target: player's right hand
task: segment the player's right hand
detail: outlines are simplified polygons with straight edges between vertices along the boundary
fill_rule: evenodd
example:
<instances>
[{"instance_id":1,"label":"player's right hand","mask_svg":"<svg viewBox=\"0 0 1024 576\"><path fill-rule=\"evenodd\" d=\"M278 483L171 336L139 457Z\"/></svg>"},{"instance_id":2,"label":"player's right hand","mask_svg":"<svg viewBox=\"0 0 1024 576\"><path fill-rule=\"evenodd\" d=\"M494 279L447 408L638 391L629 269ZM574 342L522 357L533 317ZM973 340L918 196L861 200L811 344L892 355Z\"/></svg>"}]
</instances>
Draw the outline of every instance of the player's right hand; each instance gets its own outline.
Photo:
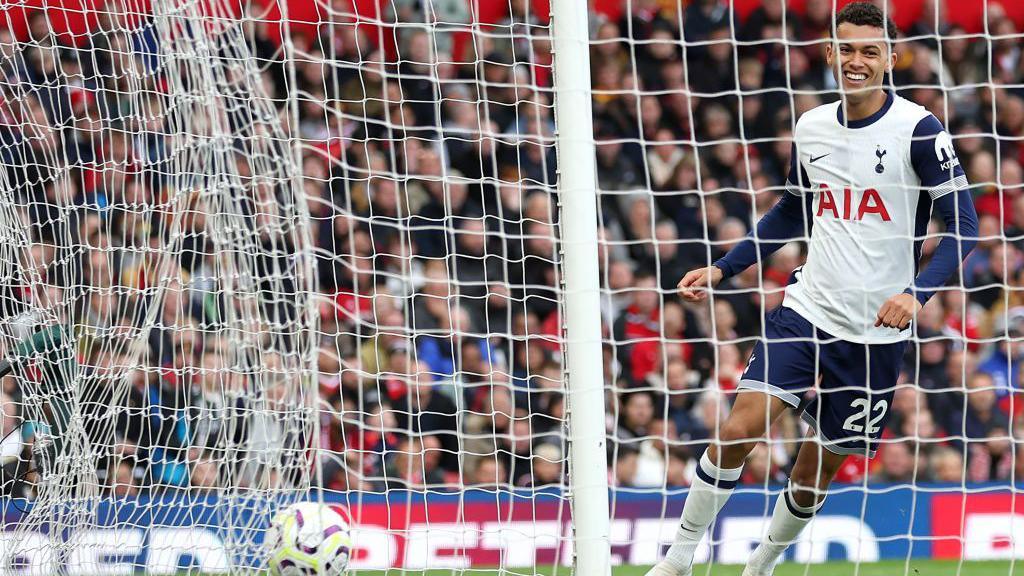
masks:
<instances>
[{"instance_id":1,"label":"player's right hand","mask_svg":"<svg viewBox=\"0 0 1024 576\"><path fill-rule=\"evenodd\" d=\"M704 300L707 296L708 290L714 287L722 280L723 274L722 270L716 266L709 266L689 271L681 280L677 286L679 293L684 300L692 302L698 302Z\"/></svg>"}]
</instances>

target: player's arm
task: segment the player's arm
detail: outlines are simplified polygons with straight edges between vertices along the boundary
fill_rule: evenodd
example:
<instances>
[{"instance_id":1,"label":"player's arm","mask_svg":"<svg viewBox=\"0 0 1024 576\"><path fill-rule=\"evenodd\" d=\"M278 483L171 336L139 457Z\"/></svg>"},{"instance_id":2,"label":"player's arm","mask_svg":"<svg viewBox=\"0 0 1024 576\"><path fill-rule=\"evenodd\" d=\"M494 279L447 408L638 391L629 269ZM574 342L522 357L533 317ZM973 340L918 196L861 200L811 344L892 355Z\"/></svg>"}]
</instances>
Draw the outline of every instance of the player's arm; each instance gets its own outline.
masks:
<instances>
[{"instance_id":1,"label":"player's arm","mask_svg":"<svg viewBox=\"0 0 1024 576\"><path fill-rule=\"evenodd\" d=\"M879 310L875 325L904 329L917 312L940 287L944 286L976 244L978 228L977 217L966 177L953 148L952 140L935 117L930 115L920 122L915 130L911 150L912 163L921 180L922 190L930 195L934 209L944 221L946 230L929 263L916 277L914 283L901 294L893 296Z\"/></svg>"},{"instance_id":2,"label":"player's arm","mask_svg":"<svg viewBox=\"0 0 1024 576\"><path fill-rule=\"evenodd\" d=\"M684 300L699 301L706 298L706 289L713 287L723 280L739 273L757 262L766 260L769 256L790 241L809 235L812 221L811 214L812 195L802 193L809 181L806 172L800 164L794 144L791 154L791 165L785 195L758 221L755 231L710 266L689 271L678 284L678 289Z\"/></svg>"}]
</instances>

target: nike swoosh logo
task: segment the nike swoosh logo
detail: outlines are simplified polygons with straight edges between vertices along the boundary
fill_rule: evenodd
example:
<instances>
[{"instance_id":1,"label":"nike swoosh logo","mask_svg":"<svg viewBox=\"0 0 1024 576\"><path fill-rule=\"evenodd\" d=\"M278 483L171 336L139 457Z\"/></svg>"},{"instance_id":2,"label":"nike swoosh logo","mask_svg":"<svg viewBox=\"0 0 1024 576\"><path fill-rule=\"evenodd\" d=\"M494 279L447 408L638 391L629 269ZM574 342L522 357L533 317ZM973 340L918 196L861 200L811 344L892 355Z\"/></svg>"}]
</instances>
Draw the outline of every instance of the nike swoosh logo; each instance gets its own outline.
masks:
<instances>
[{"instance_id":1,"label":"nike swoosh logo","mask_svg":"<svg viewBox=\"0 0 1024 576\"><path fill-rule=\"evenodd\" d=\"M816 162L816 161L829 155L831 153L827 153L816 157L812 155L809 162L812 163Z\"/></svg>"},{"instance_id":2,"label":"nike swoosh logo","mask_svg":"<svg viewBox=\"0 0 1024 576\"><path fill-rule=\"evenodd\" d=\"M681 524L680 527L682 529L689 532L696 533L697 531L696 529L692 529L688 528L683 524Z\"/></svg>"}]
</instances>

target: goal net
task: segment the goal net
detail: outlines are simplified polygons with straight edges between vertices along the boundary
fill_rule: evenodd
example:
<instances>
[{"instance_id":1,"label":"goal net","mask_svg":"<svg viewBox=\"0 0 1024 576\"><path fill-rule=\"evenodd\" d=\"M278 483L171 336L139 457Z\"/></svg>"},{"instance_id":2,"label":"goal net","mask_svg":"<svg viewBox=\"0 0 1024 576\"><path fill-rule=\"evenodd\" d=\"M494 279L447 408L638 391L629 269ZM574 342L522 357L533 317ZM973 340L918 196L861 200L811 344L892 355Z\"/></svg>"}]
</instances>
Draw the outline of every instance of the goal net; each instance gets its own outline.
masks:
<instances>
[{"instance_id":1,"label":"goal net","mask_svg":"<svg viewBox=\"0 0 1024 576\"><path fill-rule=\"evenodd\" d=\"M59 7L5 10L7 30L1 31L0 210L0 345L10 374L1 387L4 518L2 569L40 574L104 574L117 565L136 564L155 574L183 569L223 573L245 558L258 556L261 536L276 503L306 496L314 473L312 446L317 435L312 230L301 185L297 149L288 136L288 110L269 92L235 8L220 2L154 2L144 8L117 0L66 17L80 19L85 29L61 28Z\"/></svg>"},{"instance_id":2,"label":"goal net","mask_svg":"<svg viewBox=\"0 0 1024 576\"><path fill-rule=\"evenodd\" d=\"M611 486L605 543L620 574L641 574L665 554L702 452L716 440L766 313L781 304L790 275L807 257L799 238L724 284L704 304L683 303L674 288L685 271L711 263L740 241L785 192L795 122L803 113L838 96L823 54L841 1L596 1L588 3L589 63L593 126L566 126L557 107L575 92L556 83L573 62L554 62L555 27L545 0L245 0L110 0L9 7L0 30L0 351L11 368L0 386L0 445L5 531L0 537L0 571L99 574L132 569L157 574L261 569L263 534L276 507L301 498L347 505L354 521L353 570L501 569L531 575L538 566L574 564L581 546L578 495ZM1024 184L1024 11L1009 0L972 5L894 0L885 8L901 29L891 87L934 113L949 133L972 186L982 239L958 275L920 311L876 457L849 455L822 510L784 559L789 563L882 562L898 575L946 558L941 573L973 574L970 561L1021 557L1016 485L1024 463L1018 444L1022 373ZM697 551L697 564L743 564L761 538L808 427L790 412L755 444L735 493ZM571 412L572 398L589 384L568 371L566 359L586 338L568 338L577 322L568 256L581 242L565 232L580 221L564 182L580 170L595 171L599 304L586 313L600 320L600 353L588 358L604 389L605 414ZM600 420L607 435L578 459L581 418ZM921 239L926 261L944 232L937 218ZM568 165L566 152L592 146L594 164ZM597 461L602 483L578 483Z\"/></svg>"}]
</instances>

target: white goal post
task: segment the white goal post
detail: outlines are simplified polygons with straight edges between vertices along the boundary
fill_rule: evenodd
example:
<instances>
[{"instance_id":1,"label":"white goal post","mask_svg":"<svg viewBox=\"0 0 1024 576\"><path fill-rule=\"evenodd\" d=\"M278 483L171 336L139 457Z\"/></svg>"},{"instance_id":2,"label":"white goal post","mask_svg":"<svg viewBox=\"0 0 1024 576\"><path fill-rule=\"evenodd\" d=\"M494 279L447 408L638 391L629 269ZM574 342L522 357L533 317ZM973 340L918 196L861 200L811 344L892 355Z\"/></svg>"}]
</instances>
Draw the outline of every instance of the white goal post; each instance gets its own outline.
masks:
<instances>
[{"instance_id":1,"label":"white goal post","mask_svg":"<svg viewBox=\"0 0 1024 576\"><path fill-rule=\"evenodd\" d=\"M568 394L569 464L575 554L574 568L582 574L611 574L610 555L605 393L603 367L596 359L602 358L600 305L597 220L597 176L592 122L588 6L571 0L555 0L552 5L552 44L554 56L554 85L559 174L558 189L561 198L564 289L563 298L565 313L566 385Z\"/></svg>"}]
</instances>

